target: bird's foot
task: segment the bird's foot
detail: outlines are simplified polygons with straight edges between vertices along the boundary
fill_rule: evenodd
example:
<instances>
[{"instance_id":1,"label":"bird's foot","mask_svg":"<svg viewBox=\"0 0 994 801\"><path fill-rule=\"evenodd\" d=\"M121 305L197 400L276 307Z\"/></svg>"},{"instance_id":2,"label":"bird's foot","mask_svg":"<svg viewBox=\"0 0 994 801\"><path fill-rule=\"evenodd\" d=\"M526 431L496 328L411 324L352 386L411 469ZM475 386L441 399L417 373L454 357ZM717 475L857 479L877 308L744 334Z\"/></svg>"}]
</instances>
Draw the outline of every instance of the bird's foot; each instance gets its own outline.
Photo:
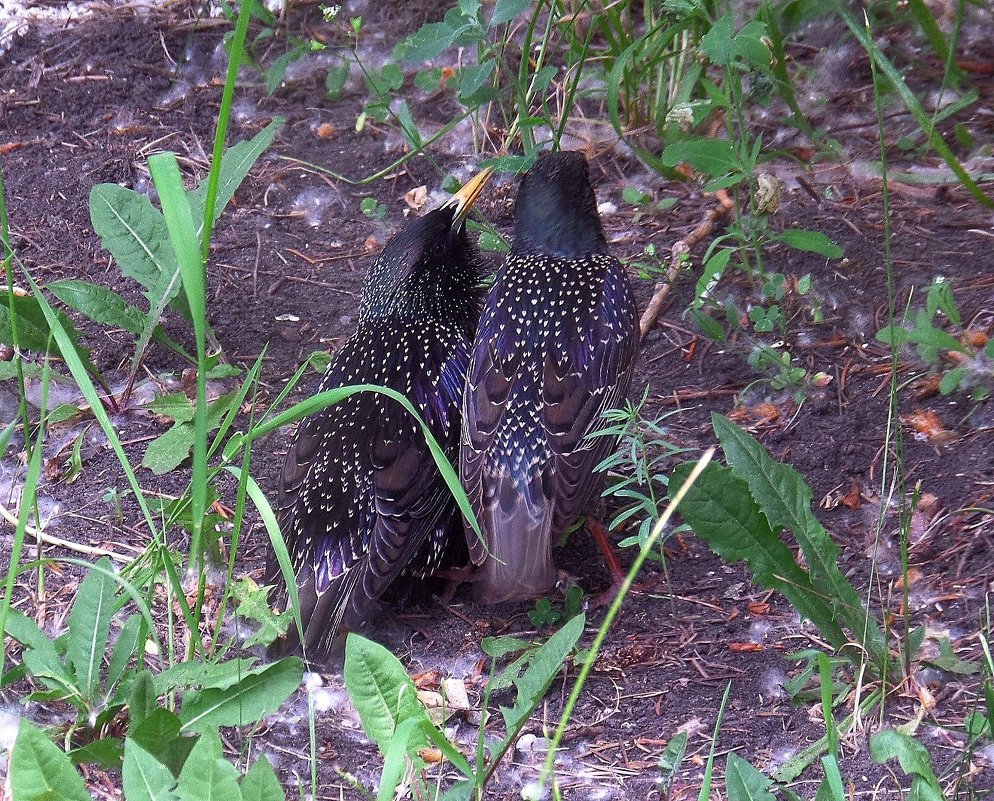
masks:
<instances>
[{"instance_id":1,"label":"bird's foot","mask_svg":"<svg viewBox=\"0 0 994 801\"><path fill-rule=\"evenodd\" d=\"M430 574L432 578L443 580L446 584L438 598L443 605L448 605L451 601L460 585L464 583L470 583L477 580L476 568L471 563L463 567L455 568L443 568L435 570Z\"/></svg>"}]
</instances>

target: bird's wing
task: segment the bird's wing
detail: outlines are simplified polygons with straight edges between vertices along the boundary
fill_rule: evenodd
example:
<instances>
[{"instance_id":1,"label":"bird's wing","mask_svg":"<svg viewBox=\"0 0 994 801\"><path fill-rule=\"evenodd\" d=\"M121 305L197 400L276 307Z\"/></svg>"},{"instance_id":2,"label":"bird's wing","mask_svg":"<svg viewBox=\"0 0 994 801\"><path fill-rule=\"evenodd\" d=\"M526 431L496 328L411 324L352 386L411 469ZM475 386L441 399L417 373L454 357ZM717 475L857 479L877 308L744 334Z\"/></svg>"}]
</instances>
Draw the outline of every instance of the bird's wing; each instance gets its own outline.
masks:
<instances>
[{"instance_id":1,"label":"bird's wing","mask_svg":"<svg viewBox=\"0 0 994 801\"><path fill-rule=\"evenodd\" d=\"M501 309L488 303L481 318L467 375L466 389L463 397L462 436L460 452L460 478L481 527L486 533L494 526L485 519L498 501L494 482L485 480L486 467L497 438L506 427L502 425L514 385L519 381L518 370L521 363L520 350L511 339L504 343ZM487 546L467 527L467 536L471 559L476 564L481 564L487 556Z\"/></svg>"},{"instance_id":2,"label":"bird's wing","mask_svg":"<svg viewBox=\"0 0 994 801\"><path fill-rule=\"evenodd\" d=\"M635 300L620 263L608 256L596 256L607 261L603 285L595 287L589 313L577 315L574 326L563 327L560 340L547 350L542 383L542 421L552 454L546 479L552 486L552 495L556 500L552 534L557 538L587 509L595 494L601 478L593 471L617 444L611 438L589 436L604 425L603 412L620 404L627 393L638 347L638 320Z\"/></svg>"},{"instance_id":3,"label":"bird's wing","mask_svg":"<svg viewBox=\"0 0 994 801\"><path fill-rule=\"evenodd\" d=\"M308 652L325 653L341 623L353 628L378 609L377 599L399 574L437 524L451 498L440 477L419 426L398 403L381 395L360 392L304 421L285 462L279 504L280 523L296 573ZM451 457L456 454L458 398L448 397L446 387L451 381L439 380L421 397L407 385L407 369L382 374L368 364L360 339L378 334L362 330L338 352L323 380L321 390L357 383L389 384L409 397L428 422L429 427ZM278 584L277 598L285 603L286 593L271 562L268 578ZM459 364L442 368L459 371Z\"/></svg>"}]
</instances>

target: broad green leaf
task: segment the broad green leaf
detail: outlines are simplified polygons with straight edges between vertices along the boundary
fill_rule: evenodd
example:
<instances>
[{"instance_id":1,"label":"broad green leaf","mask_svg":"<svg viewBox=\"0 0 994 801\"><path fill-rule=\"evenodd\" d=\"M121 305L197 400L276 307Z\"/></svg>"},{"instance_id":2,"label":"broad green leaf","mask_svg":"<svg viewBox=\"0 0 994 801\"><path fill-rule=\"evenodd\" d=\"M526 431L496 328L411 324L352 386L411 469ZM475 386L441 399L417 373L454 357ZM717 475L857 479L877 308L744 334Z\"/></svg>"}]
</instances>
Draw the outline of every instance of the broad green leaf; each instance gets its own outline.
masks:
<instances>
[{"instance_id":1,"label":"broad green leaf","mask_svg":"<svg viewBox=\"0 0 994 801\"><path fill-rule=\"evenodd\" d=\"M770 792L771 780L764 775L748 762L733 753L729 753L727 760L725 781L728 801L775 801L775 796Z\"/></svg>"},{"instance_id":2,"label":"broad green leaf","mask_svg":"<svg viewBox=\"0 0 994 801\"><path fill-rule=\"evenodd\" d=\"M99 683L99 674L108 640L111 620L115 610L115 584L112 563L105 556L91 570L80 586L68 620L67 660L72 667L81 691L88 703L96 703L95 692Z\"/></svg>"},{"instance_id":3,"label":"broad green leaf","mask_svg":"<svg viewBox=\"0 0 994 801\"><path fill-rule=\"evenodd\" d=\"M679 731L673 736L661 755L658 762L661 780L665 789L670 787L684 758L688 740L688 735L686 731Z\"/></svg>"},{"instance_id":4,"label":"broad green leaf","mask_svg":"<svg viewBox=\"0 0 994 801\"><path fill-rule=\"evenodd\" d=\"M413 34L400 42L393 50L393 57L399 61L418 62L431 60L453 45L458 30L444 22L426 24Z\"/></svg>"},{"instance_id":5,"label":"broad green leaf","mask_svg":"<svg viewBox=\"0 0 994 801\"><path fill-rule=\"evenodd\" d=\"M181 725L177 717L167 710L160 707L153 711L137 729L132 733L131 738L139 745L154 756L169 769L173 776L179 775L191 751L199 739L199 735L179 735Z\"/></svg>"},{"instance_id":6,"label":"broad green leaf","mask_svg":"<svg viewBox=\"0 0 994 801\"><path fill-rule=\"evenodd\" d=\"M103 245L115 259L123 275L136 280L144 289L144 294L154 309L162 300L169 301L180 289L178 266L168 236L164 217L152 204L148 197L115 184L101 184L93 187L89 198L91 222Z\"/></svg>"},{"instance_id":7,"label":"broad green leaf","mask_svg":"<svg viewBox=\"0 0 994 801\"><path fill-rule=\"evenodd\" d=\"M257 660L254 656L217 663L199 662L182 662L156 675L155 680L157 693L162 695L175 689L182 688L226 689L235 685L251 672L260 670L254 666Z\"/></svg>"},{"instance_id":8,"label":"broad green leaf","mask_svg":"<svg viewBox=\"0 0 994 801\"><path fill-rule=\"evenodd\" d=\"M227 149L222 156L217 196L214 208L214 220L217 220L259 157L271 144L276 134L285 122L283 117L275 117L268 125L252 138L238 143ZM189 195L192 214L201 234L208 183L205 178Z\"/></svg>"},{"instance_id":9,"label":"broad green leaf","mask_svg":"<svg viewBox=\"0 0 994 801\"><path fill-rule=\"evenodd\" d=\"M870 752L874 761L880 764L896 758L905 774L920 780L921 786L917 788L918 797L923 801L942 801L944 797L933 769L929 753L925 746L914 738L891 729L875 733L870 740Z\"/></svg>"},{"instance_id":10,"label":"broad green leaf","mask_svg":"<svg viewBox=\"0 0 994 801\"><path fill-rule=\"evenodd\" d=\"M497 0L494 7L494 12L491 18L490 23L491 27L503 24L513 19L521 14L531 6L531 0Z\"/></svg>"},{"instance_id":11,"label":"broad green leaf","mask_svg":"<svg viewBox=\"0 0 994 801\"><path fill-rule=\"evenodd\" d=\"M170 418L175 422L191 422L195 413L193 404L183 391L156 396L148 405L149 409L157 414Z\"/></svg>"},{"instance_id":12,"label":"broad green leaf","mask_svg":"<svg viewBox=\"0 0 994 801\"><path fill-rule=\"evenodd\" d=\"M11 308L17 330L17 344L23 349L39 353L64 354L51 335L51 329L38 299L32 295L13 297L13 307L6 293L0 293L0 342L15 345ZM79 344L80 335L64 312L55 310L54 314L66 332L74 350L89 373L99 378L99 374L89 357L90 351Z\"/></svg>"},{"instance_id":13,"label":"broad green leaf","mask_svg":"<svg viewBox=\"0 0 994 801\"><path fill-rule=\"evenodd\" d=\"M286 797L274 770L265 755L261 755L244 776L241 782L241 794L243 801L285 801Z\"/></svg>"},{"instance_id":14,"label":"broad green leaf","mask_svg":"<svg viewBox=\"0 0 994 801\"><path fill-rule=\"evenodd\" d=\"M401 724L407 720L427 720L427 715L417 696L416 688L400 662L391 652L382 646L351 632L347 637L345 649L344 677L349 698L355 706L366 733L377 745L382 754L386 754L390 742ZM428 744L428 737L422 733L414 735L410 746L413 751Z\"/></svg>"},{"instance_id":15,"label":"broad green leaf","mask_svg":"<svg viewBox=\"0 0 994 801\"><path fill-rule=\"evenodd\" d=\"M178 797L175 791L176 780L168 768L151 754L130 738L126 738L124 748L124 761L122 773L124 797L129 801L173 801Z\"/></svg>"},{"instance_id":16,"label":"broad green leaf","mask_svg":"<svg viewBox=\"0 0 994 801\"><path fill-rule=\"evenodd\" d=\"M19 801L91 801L82 779L66 753L56 745L39 729L22 718L9 763L9 780L13 798Z\"/></svg>"},{"instance_id":17,"label":"broad green leaf","mask_svg":"<svg viewBox=\"0 0 994 801\"><path fill-rule=\"evenodd\" d=\"M144 326L145 316L140 309L128 303L114 291L87 281L75 279L62 279L46 285L46 289L67 305L85 315L94 321L104 325L121 328L134 334L139 334Z\"/></svg>"},{"instance_id":18,"label":"broad green leaf","mask_svg":"<svg viewBox=\"0 0 994 801\"><path fill-rule=\"evenodd\" d=\"M204 733L220 726L238 726L256 722L279 709L285 700L299 687L303 674L303 663L299 658L289 657L255 670L230 687L222 689L213 688L200 691L191 691L184 696L182 709L179 715L184 731Z\"/></svg>"},{"instance_id":19,"label":"broad green leaf","mask_svg":"<svg viewBox=\"0 0 994 801\"><path fill-rule=\"evenodd\" d=\"M940 381L939 386L939 390L942 395L948 395L957 390L962 382L969 375L969 368L965 366L960 366L952 369L945 374Z\"/></svg>"},{"instance_id":20,"label":"broad green leaf","mask_svg":"<svg viewBox=\"0 0 994 801\"><path fill-rule=\"evenodd\" d=\"M109 326L121 328L137 336L142 334L148 322L147 315L138 308L130 304L114 291L90 282L76 279L64 279L47 284L45 288L67 305L83 314L93 321ZM159 324L152 330L151 337L188 359L192 359L183 347L165 334Z\"/></svg>"},{"instance_id":21,"label":"broad green leaf","mask_svg":"<svg viewBox=\"0 0 994 801\"><path fill-rule=\"evenodd\" d=\"M238 770L224 758L220 738L215 727L203 733L189 755L178 778L177 790L182 801L240 801L241 793L238 784Z\"/></svg>"},{"instance_id":22,"label":"broad green leaf","mask_svg":"<svg viewBox=\"0 0 994 801\"><path fill-rule=\"evenodd\" d=\"M777 462L768 454L759 442L721 415L713 414L712 419L715 431L734 475L748 486L751 495L775 532L785 527L792 532L801 548L810 572L810 582L829 603L833 611L833 619L843 622L868 650L875 665L880 670L887 662L887 650L883 636L867 612L857 592L838 567L838 548L812 511L813 494L801 475L791 466ZM838 627L834 624L824 635L834 634ZM837 649L842 644L832 642ZM821 629L820 621L813 620Z\"/></svg>"},{"instance_id":23,"label":"broad green leaf","mask_svg":"<svg viewBox=\"0 0 994 801\"><path fill-rule=\"evenodd\" d=\"M424 143L419 130L412 116L409 105L405 99L400 99L393 106L396 117L406 141L409 147L413 150L418 151L424 149Z\"/></svg>"},{"instance_id":24,"label":"broad green leaf","mask_svg":"<svg viewBox=\"0 0 994 801\"><path fill-rule=\"evenodd\" d=\"M107 671L105 686L108 691L112 690L124 674L128 664L132 658L137 656L144 643L147 633L147 628L144 618L137 613L128 618L122 627L113 648Z\"/></svg>"},{"instance_id":25,"label":"broad green leaf","mask_svg":"<svg viewBox=\"0 0 994 801\"><path fill-rule=\"evenodd\" d=\"M195 443L196 414L182 409L182 400L167 401L167 408L177 412L181 417L190 414L191 422L177 422L162 435L150 443L143 458L142 465L158 475L169 473L186 459ZM205 421L206 431L212 431L218 427L223 417L235 406L240 395L237 389L215 398L208 408Z\"/></svg>"},{"instance_id":26,"label":"broad green leaf","mask_svg":"<svg viewBox=\"0 0 994 801\"><path fill-rule=\"evenodd\" d=\"M752 20L745 25L735 36L732 42L732 49L735 55L741 57L753 67L763 71L768 71L771 65L772 55L770 50L766 43L767 33L765 24L757 20Z\"/></svg>"},{"instance_id":27,"label":"broad green leaf","mask_svg":"<svg viewBox=\"0 0 994 801\"><path fill-rule=\"evenodd\" d=\"M728 172L740 172L740 167L734 144L730 141L721 139L696 139L675 142L667 146L662 153L661 160L666 166L673 167L683 162L712 177L724 176Z\"/></svg>"},{"instance_id":28,"label":"broad green leaf","mask_svg":"<svg viewBox=\"0 0 994 801\"><path fill-rule=\"evenodd\" d=\"M139 725L133 726L128 739L154 755L159 756L163 747L180 736L181 732L181 723L178 717L170 711L162 707L157 707Z\"/></svg>"},{"instance_id":29,"label":"broad green leaf","mask_svg":"<svg viewBox=\"0 0 994 801\"><path fill-rule=\"evenodd\" d=\"M90 764L98 765L107 770L120 770L123 756L121 741L116 737L109 736L94 740L81 747L72 749L68 755L75 765Z\"/></svg>"},{"instance_id":30,"label":"broad green leaf","mask_svg":"<svg viewBox=\"0 0 994 801\"><path fill-rule=\"evenodd\" d=\"M556 675L561 671L567 659L574 649L585 627L585 616L580 614L570 620L541 646L530 653L527 667L522 675L514 681L517 692L514 705L500 708L508 734L513 736L541 701Z\"/></svg>"},{"instance_id":31,"label":"broad green leaf","mask_svg":"<svg viewBox=\"0 0 994 801\"><path fill-rule=\"evenodd\" d=\"M146 670L140 670L128 689L128 709L130 713L128 723L129 730L133 732L151 715L155 713L157 697L155 691L155 684L150 673Z\"/></svg>"},{"instance_id":32,"label":"broad green leaf","mask_svg":"<svg viewBox=\"0 0 994 801\"><path fill-rule=\"evenodd\" d=\"M734 16L732 11L728 11L725 15L714 22L706 33L700 38L699 49L702 54L706 56L711 63L717 66L726 66L730 64L734 55L732 42L734 26Z\"/></svg>"},{"instance_id":33,"label":"broad green leaf","mask_svg":"<svg viewBox=\"0 0 994 801\"><path fill-rule=\"evenodd\" d=\"M835 620L830 599L815 590L807 573L797 563L792 553L773 531L750 492L748 484L736 477L730 469L712 463L708 465L684 498L680 508L684 519L696 534L728 563L745 560L755 580L762 586L779 590L802 616L812 621L834 648L840 648L849 640ZM670 481L669 494L671 499L684 483L693 467L693 463L683 463L675 469Z\"/></svg>"},{"instance_id":34,"label":"broad green leaf","mask_svg":"<svg viewBox=\"0 0 994 801\"><path fill-rule=\"evenodd\" d=\"M803 251L816 253L832 259L841 259L844 254L841 248L832 240L824 234L820 232L801 229L788 229L781 232L777 238L791 247Z\"/></svg>"},{"instance_id":35,"label":"broad green leaf","mask_svg":"<svg viewBox=\"0 0 994 801\"><path fill-rule=\"evenodd\" d=\"M149 444L143 457L142 466L150 470L157 475L161 475L171 472L187 459L194 444L194 431L192 425L184 424L176 424Z\"/></svg>"},{"instance_id":36,"label":"broad green leaf","mask_svg":"<svg viewBox=\"0 0 994 801\"><path fill-rule=\"evenodd\" d=\"M5 629L7 634L36 654L39 664L47 665L51 670L62 671L62 664L54 643L38 626L35 621L25 615L20 610L11 608L8 612Z\"/></svg>"},{"instance_id":37,"label":"broad green leaf","mask_svg":"<svg viewBox=\"0 0 994 801\"><path fill-rule=\"evenodd\" d=\"M701 275L695 286L695 298L692 304L693 308L699 309L707 298L713 295L713 290L724 273L732 255L735 251L731 248L720 248L711 255L704 264Z\"/></svg>"},{"instance_id":38,"label":"broad green leaf","mask_svg":"<svg viewBox=\"0 0 994 801\"><path fill-rule=\"evenodd\" d=\"M465 67L459 71L459 101L465 105L472 105L478 92L485 87L489 87L497 63L493 59L489 59L480 64Z\"/></svg>"},{"instance_id":39,"label":"broad green leaf","mask_svg":"<svg viewBox=\"0 0 994 801\"><path fill-rule=\"evenodd\" d=\"M909 331L909 339L917 345L936 350L947 350L957 352L962 351L962 346L956 338L942 330L930 325L917 325Z\"/></svg>"}]
</instances>

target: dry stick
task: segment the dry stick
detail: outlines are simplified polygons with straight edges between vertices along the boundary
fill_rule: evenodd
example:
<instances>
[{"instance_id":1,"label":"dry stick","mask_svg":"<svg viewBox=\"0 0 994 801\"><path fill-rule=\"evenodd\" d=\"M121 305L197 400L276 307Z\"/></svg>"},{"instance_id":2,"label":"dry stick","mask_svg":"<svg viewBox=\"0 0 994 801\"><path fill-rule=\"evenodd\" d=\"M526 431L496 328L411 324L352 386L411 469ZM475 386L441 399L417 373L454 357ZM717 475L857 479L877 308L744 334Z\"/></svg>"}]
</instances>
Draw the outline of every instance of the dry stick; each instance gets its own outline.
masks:
<instances>
[{"instance_id":1,"label":"dry stick","mask_svg":"<svg viewBox=\"0 0 994 801\"><path fill-rule=\"evenodd\" d=\"M28 524L25 529L25 533L41 543L65 548L74 552L89 556L107 556L118 562L127 562L132 561L130 557L106 549L80 544L49 534ZM0 503L0 516L16 528L18 524L18 517Z\"/></svg>"},{"instance_id":2,"label":"dry stick","mask_svg":"<svg viewBox=\"0 0 994 801\"><path fill-rule=\"evenodd\" d=\"M720 205L707 211L702 222L686 237L676 242L671 249L671 262L664 281L657 283L654 288L654 294L640 320L640 334L643 341L658 320L661 310L678 273L691 249L712 232L719 221L729 214L734 205L732 200L726 191L720 190L715 193Z\"/></svg>"}]
</instances>

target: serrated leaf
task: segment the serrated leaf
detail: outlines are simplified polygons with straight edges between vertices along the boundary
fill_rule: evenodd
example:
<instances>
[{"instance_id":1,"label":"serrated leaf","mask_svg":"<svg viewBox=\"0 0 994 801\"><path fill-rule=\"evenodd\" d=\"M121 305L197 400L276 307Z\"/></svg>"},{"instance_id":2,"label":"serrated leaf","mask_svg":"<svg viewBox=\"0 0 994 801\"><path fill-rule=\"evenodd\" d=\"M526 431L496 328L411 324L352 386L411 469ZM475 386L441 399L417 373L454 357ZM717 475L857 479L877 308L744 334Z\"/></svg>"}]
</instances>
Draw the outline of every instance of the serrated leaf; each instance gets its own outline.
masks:
<instances>
[{"instance_id":1,"label":"serrated leaf","mask_svg":"<svg viewBox=\"0 0 994 801\"><path fill-rule=\"evenodd\" d=\"M540 647L531 652L528 657L528 667L514 682L517 692L514 705L510 707L500 707L508 733L515 733L541 701L556 675L562 668L582 634L585 624L585 616L580 614L570 620Z\"/></svg>"},{"instance_id":2,"label":"serrated leaf","mask_svg":"<svg viewBox=\"0 0 994 801\"><path fill-rule=\"evenodd\" d=\"M299 687L303 674L303 663L299 658L289 657L253 671L231 687L223 689L210 689L188 693L184 696L182 709L179 716L185 731L202 733L216 729L220 726L238 726L256 722L279 709L285 700Z\"/></svg>"},{"instance_id":3,"label":"serrated leaf","mask_svg":"<svg viewBox=\"0 0 994 801\"><path fill-rule=\"evenodd\" d=\"M113 616L116 586L112 575L114 566L106 556L100 560L80 585L68 621L67 659L72 668L81 691L88 702L96 702L94 697L99 681L100 670L108 640L111 620Z\"/></svg>"},{"instance_id":4,"label":"serrated leaf","mask_svg":"<svg viewBox=\"0 0 994 801\"><path fill-rule=\"evenodd\" d=\"M762 586L779 590L802 616L812 621L835 649L841 647L849 640L836 621L828 599L814 589L808 574L797 563L792 553L774 532L750 493L748 484L736 477L730 469L712 463L708 465L688 492L681 505L681 514L693 531L727 562L745 561L753 575L754 580ZM679 491L693 467L693 463L683 463L676 468L671 476L669 495L671 499Z\"/></svg>"},{"instance_id":5,"label":"serrated leaf","mask_svg":"<svg viewBox=\"0 0 994 801\"><path fill-rule=\"evenodd\" d=\"M115 184L100 184L93 187L89 197L91 222L103 245L115 259L123 275L136 280L144 289L143 293L154 309L164 297L168 302L179 290L178 264L169 241L164 217L145 196Z\"/></svg>"},{"instance_id":6,"label":"serrated leaf","mask_svg":"<svg viewBox=\"0 0 994 801\"><path fill-rule=\"evenodd\" d=\"M91 801L82 779L66 753L52 742L43 732L22 718L10 759L8 779L12 790L12 797L18 801Z\"/></svg>"},{"instance_id":7,"label":"serrated leaf","mask_svg":"<svg viewBox=\"0 0 994 801\"><path fill-rule=\"evenodd\" d=\"M877 668L887 663L887 652L883 636L867 613L857 592L838 567L838 548L812 511L813 493L801 476L793 467L773 460L759 442L721 415L711 414L714 428L734 475L747 484L753 497L774 531L784 528L792 531L802 550L810 572L811 582L829 602L836 618L849 628L865 644Z\"/></svg>"},{"instance_id":8,"label":"serrated leaf","mask_svg":"<svg viewBox=\"0 0 994 801\"><path fill-rule=\"evenodd\" d=\"M121 328L137 336L142 334L148 322L146 313L126 301L114 291L90 282L76 279L64 279L47 284L45 288L67 305L96 322L109 326ZM187 358L190 358L185 349L163 332L161 325L157 325L152 331L151 337Z\"/></svg>"},{"instance_id":9,"label":"serrated leaf","mask_svg":"<svg viewBox=\"0 0 994 801\"><path fill-rule=\"evenodd\" d=\"M270 603L268 591L246 576L241 580L235 582L232 587L232 597L235 601L238 615L259 624L259 628L242 645L246 649L258 644L267 645L286 632L290 622L290 615L286 614L276 616Z\"/></svg>"},{"instance_id":10,"label":"serrated leaf","mask_svg":"<svg viewBox=\"0 0 994 801\"><path fill-rule=\"evenodd\" d=\"M157 475L162 475L170 472L175 469L189 456L194 443L194 431L192 426L188 424L176 424L149 444L143 457L142 466L150 470Z\"/></svg>"},{"instance_id":11,"label":"serrated leaf","mask_svg":"<svg viewBox=\"0 0 994 801\"><path fill-rule=\"evenodd\" d=\"M174 801L177 797L175 790L176 780L168 768L131 738L126 738L124 748L124 763L122 769L122 774L124 797L129 801Z\"/></svg>"},{"instance_id":12,"label":"serrated leaf","mask_svg":"<svg viewBox=\"0 0 994 801\"><path fill-rule=\"evenodd\" d=\"M98 323L124 329L136 335L140 333L144 325L145 315L136 307L128 303L114 291L87 281L75 279L64 279L47 284L46 289L67 305Z\"/></svg>"},{"instance_id":13,"label":"serrated leaf","mask_svg":"<svg viewBox=\"0 0 994 801\"><path fill-rule=\"evenodd\" d=\"M841 259L844 255L843 250L831 239L821 232L799 229L788 229L781 232L777 238L791 247L803 251L816 253L832 259Z\"/></svg>"},{"instance_id":14,"label":"serrated leaf","mask_svg":"<svg viewBox=\"0 0 994 801\"><path fill-rule=\"evenodd\" d=\"M220 739L216 728L203 733L189 755L178 778L177 788L179 796L185 801L240 801L241 795L238 785L238 770L224 758Z\"/></svg>"}]
</instances>

